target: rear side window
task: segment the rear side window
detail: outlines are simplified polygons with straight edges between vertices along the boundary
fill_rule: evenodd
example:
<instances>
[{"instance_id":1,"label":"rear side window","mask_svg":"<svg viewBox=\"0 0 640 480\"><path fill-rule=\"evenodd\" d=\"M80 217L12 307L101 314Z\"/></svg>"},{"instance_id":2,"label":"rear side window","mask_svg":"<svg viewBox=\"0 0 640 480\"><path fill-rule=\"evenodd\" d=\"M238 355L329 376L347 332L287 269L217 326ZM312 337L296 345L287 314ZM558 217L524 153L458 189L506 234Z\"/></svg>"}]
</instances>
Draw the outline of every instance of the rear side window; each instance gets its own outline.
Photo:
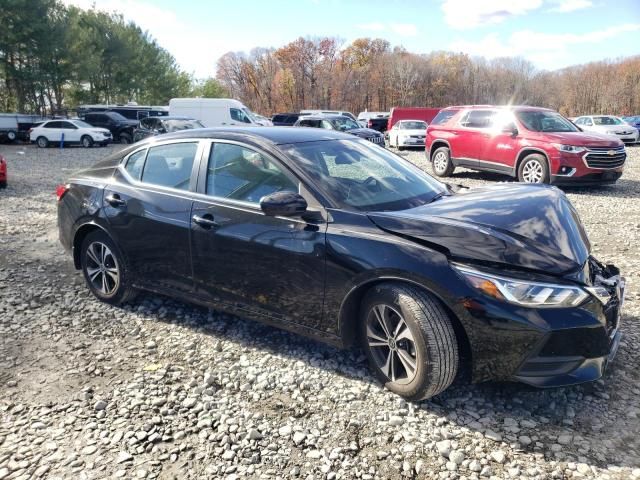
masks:
<instances>
[{"instance_id":1,"label":"rear side window","mask_svg":"<svg viewBox=\"0 0 640 480\"><path fill-rule=\"evenodd\" d=\"M145 158L147 151L148 150L144 149L133 153L130 155L125 166L125 170L129 173L130 176L137 180L140 179Z\"/></svg>"},{"instance_id":2,"label":"rear side window","mask_svg":"<svg viewBox=\"0 0 640 480\"><path fill-rule=\"evenodd\" d=\"M287 117L284 115L275 115L272 119L273 122L285 122Z\"/></svg>"},{"instance_id":3,"label":"rear side window","mask_svg":"<svg viewBox=\"0 0 640 480\"><path fill-rule=\"evenodd\" d=\"M457 114L459 110L441 110L432 121L430 125L443 125L447 123L453 116Z\"/></svg>"},{"instance_id":4,"label":"rear side window","mask_svg":"<svg viewBox=\"0 0 640 480\"><path fill-rule=\"evenodd\" d=\"M210 156L207 173L206 191L207 195L232 199L254 203L258 203L263 196L280 191L289 191L298 192L298 185L279 166L264 155L251 149L233 144L219 143L215 144Z\"/></svg>"},{"instance_id":5,"label":"rear side window","mask_svg":"<svg viewBox=\"0 0 640 480\"><path fill-rule=\"evenodd\" d=\"M198 146L198 143L179 143L150 147L142 174L142 181L146 183L172 188L184 190L188 190L194 161Z\"/></svg>"},{"instance_id":6,"label":"rear side window","mask_svg":"<svg viewBox=\"0 0 640 480\"><path fill-rule=\"evenodd\" d=\"M496 112L488 110L471 110L463 117L460 123L462 126L472 128L490 128L492 124L493 117L495 116Z\"/></svg>"},{"instance_id":7,"label":"rear side window","mask_svg":"<svg viewBox=\"0 0 640 480\"><path fill-rule=\"evenodd\" d=\"M62 128L62 122L60 121L52 121L43 125L43 128L52 128L50 129L58 128Z\"/></svg>"}]
</instances>

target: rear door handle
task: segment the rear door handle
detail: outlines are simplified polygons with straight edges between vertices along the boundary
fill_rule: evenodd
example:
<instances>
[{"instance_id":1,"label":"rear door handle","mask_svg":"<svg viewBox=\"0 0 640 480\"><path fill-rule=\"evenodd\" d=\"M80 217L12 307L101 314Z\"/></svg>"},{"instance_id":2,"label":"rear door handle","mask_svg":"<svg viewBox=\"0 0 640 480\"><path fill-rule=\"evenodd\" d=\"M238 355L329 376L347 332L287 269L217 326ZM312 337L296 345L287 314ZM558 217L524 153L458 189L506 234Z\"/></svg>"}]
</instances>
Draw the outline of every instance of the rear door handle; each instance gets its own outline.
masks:
<instances>
[{"instance_id":1,"label":"rear door handle","mask_svg":"<svg viewBox=\"0 0 640 480\"><path fill-rule=\"evenodd\" d=\"M193 215L192 220L201 227L205 229L209 229L214 228L220 225L214 221L213 216L209 214L202 215L204 216Z\"/></svg>"},{"instance_id":2,"label":"rear door handle","mask_svg":"<svg viewBox=\"0 0 640 480\"><path fill-rule=\"evenodd\" d=\"M112 194L105 197L105 201L114 207L124 207L126 204L126 202L120 198L121 197L117 194Z\"/></svg>"}]
</instances>

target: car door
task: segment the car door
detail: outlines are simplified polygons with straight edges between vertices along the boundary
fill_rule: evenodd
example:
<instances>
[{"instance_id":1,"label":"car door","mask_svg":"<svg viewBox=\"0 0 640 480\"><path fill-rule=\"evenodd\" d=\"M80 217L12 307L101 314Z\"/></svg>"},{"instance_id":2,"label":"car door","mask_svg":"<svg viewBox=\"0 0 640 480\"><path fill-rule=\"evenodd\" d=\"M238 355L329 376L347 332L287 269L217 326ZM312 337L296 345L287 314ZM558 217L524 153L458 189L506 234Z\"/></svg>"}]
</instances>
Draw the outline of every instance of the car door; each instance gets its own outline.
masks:
<instances>
[{"instance_id":1,"label":"car door","mask_svg":"<svg viewBox=\"0 0 640 480\"><path fill-rule=\"evenodd\" d=\"M191 292L193 284L189 238L190 233L191 191L195 189L194 167L201 154L202 142L195 140L166 141L148 148L143 147L129 154L114 174L114 181L105 188L103 204L104 213L110 225L110 231L126 258L136 283L155 290L169 290L179 293Z\"/></svg>"},{"instance_id":2,"label":"car door","mask_svg":"<svg viewBox=\"0 0 640 480\"><path fill-rule=\"evenodd\" d=\"M458 130L459 134L456 140L456 148L452 150L452 155L460 160L456 164L469 166L473 168L477 168L481 166L478 160L486 158L491 134L490 130L492 119L496 112L488 109L474 109L469 111L461 117Z\"/></svg>"},{"instance_id":3,"label":"car door","mask_svg":"<svg viewBox=\"0 0 640 480\"><path fill-rule=\"evenodd\" d=\"M495 112L489 119L489 127L481 127L483 148L478 148L478 161L479 167L487 170L491 170L503 173L512 174L515 166L517 154L520 149L521 134L516 127L516 122L512 112Z\"/></svg>"},{"instance_id":4,"label":"car door","mask_svg":"<svg viewBox=\"0 0 640 480\"><path fill-rule=\"evenodd\" d=\"M60 142L62 133L63 132L62 127L62 121L57 121L53 120L55 121L50 121L45 123L42 127L44 132L44 136L46 137L48 141L53 142Z\"/></svg>"},{"instance_id":5,"label":"car door","mask_svg":"<svg viewBox=\"0 0 640 480\"><path fill-rule=\"evenodd\" d=\"M72 123L67 121L60 121L61 132L64 136L64 142L80 142L80 131L78 127Z\"/></svg>"},{"instance_id":6,"label":"car door","mask_svg":"<svg viewBox=\"0 0 640 480\"><path fill-rule=\"evenodd\" d=\"M324 292L325 245L326 222L322 221L307 222L299 218L266 216L260 209L260 198L276 191L300 191L300 183L285 167L272 156L256 148L235 142L218 141L211 144L208 160L202 162L198 184L198 200L194 202L191 219L191 244L196 294L212 302L222 302L225 307L260 319L291 322L315 329L322 320ZM309 205L317 205L314 199L305 194Z\"/></svg>"}]
</instances>

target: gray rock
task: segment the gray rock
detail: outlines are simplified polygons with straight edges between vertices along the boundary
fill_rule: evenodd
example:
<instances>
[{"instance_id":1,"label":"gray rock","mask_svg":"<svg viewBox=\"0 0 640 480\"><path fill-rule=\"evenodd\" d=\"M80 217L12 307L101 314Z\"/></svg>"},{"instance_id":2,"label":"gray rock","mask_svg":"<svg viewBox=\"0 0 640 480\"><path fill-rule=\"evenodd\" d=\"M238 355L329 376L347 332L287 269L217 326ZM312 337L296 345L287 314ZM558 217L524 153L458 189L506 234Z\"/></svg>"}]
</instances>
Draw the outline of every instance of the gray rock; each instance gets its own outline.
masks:
<instances>
[{"instance_id":1,"label":"gray rock","mask_svg":"<svg viewBox=\"0 0 640 480\"><path fill-rule=\"evenodd\" d=\"M501 450L491 451L490 455L493 461L498 462L496 463L502 464L506 461L506 457L505 453Z\"/></svg>"},{"instance_id":2,"label":"gray rock","mask_svg":"<svg viewBox=\"0 0 640 480\"><path fill-rule=\"evenodd\" d=\"M465 458L465 453L459 450L454 450L450 452L448 456L450 461L454 462L455 464L460 465L462 464Z\"/></svg>"},{"instance_id":3,"label":"gray rock","mask_svg":"<svg viewBox=\"0 0 640 480\"><path fill-rule=\"evenodd\" d=\"M115 464L120 464L133 460L133 456L127 452L125 451L120 451L117 456L115 460Z\"/></svg>"},{"instance_id":4,"label":"gray rock","mask_svg":"<svg viewBox=\"0 0 640 480\"><path fill-rule=\"evenodd\" d=\"M94 410L96 411L100 411L105 410L107 406L107 402L103 400L98 400L94 405Z\"/></svg>"},{"instance_id":5,"label":"gray rock","mask_svg":"<svg viewBox=\"0 0 640 480\"><path fill-rule=\"evenodd\" d=\"M435 446L440 455L441 455L446 458L448 458L451 451L451 441L449 440L441 440L443 441L436 442Z\"/></svg>"}]
</instances>

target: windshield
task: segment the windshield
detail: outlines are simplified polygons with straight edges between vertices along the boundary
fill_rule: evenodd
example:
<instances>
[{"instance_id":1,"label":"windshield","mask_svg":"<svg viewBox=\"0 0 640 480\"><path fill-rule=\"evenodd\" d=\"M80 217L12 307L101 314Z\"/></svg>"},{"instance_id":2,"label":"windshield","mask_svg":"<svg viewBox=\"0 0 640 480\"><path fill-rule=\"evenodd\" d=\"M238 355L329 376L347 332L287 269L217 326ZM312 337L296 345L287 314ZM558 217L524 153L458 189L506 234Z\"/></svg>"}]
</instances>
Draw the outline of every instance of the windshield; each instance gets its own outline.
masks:
<instances>
[{"instance_id":1,"label":"windshield","mask_svg":"<svg viewBox=\"0 0 640 480\"><path fill-rule=\"evenodd\" d=\"M326 195L344 208L362 211L392 211L408 209L429 203L439 196L447 192L445 185L439 182L405 160L367 141L354 139L310 142L283 146L283 149L309 177L316 179L318 187L324 191Z\"/></svg>"},{"instance_id":2,"label":"windshield","mask_svg":"<svg viewBox=\"0 0 640 480\"><path fill-rule=\"evenodd\" d=\"M518 119L524 126L527 130L538 132L579 132L580 130L571 122L556 112L540 111L518 111L514 113Z\"/></svg>"},{"instance_id":3,"label":"windshield","mask_svg":"<svg viewBox=\"0 0 640 480\"><path fill-rule=\"evenodd\" d=\"M349 130L354 129L361 128L359 124L347 117L337 118L329 120L336 130Z\"/></svg>"},{"instance_id":4,"label":"windshield","mask_svg":"<svg viewBox=\"0 0 640 480\"><path fill-rule=\"evenodd\" d=\"M96 128L91 125L81 120L73 120L72 123L77 126L81 128Z\"/></svg>"},{"instance_id":5,"label":"windshield","mask_svg":"<svg viewBox=\"0 0 640 480\"><path fill-rule=\"evenodd\" d=\"M595 125L620 125L624 123L619 119L615 117L603 116L599 116L597 117L593 117L593 121Z\"/></svg>"},{"instance_id":6,"label":"windshield","mask_svg":"<svg viewBox=\"0 0 640 480\"><path fill-rule=\"evenodd\" d=\"M255 114L246 107L243 107L242 110L252 121L254 123L258 122L257 121L256 114Z\"/></svg>"},{"instance_id":7,"label":"windshield","mask_svg":"<svg viewBox=\"0 0 640 480\"><path fill-rule=\"evenodd\" d=\"M204 128L204 126L197 120L183 120L174 119L170 120L163 120L167 132L173 132L181 130Z\"/></svg>"},{"instance_id":8,"label":"windshield","mask_svg":"<svg viewBox=\"0 0 640 480\"><path fill-rule=\"evenodd\" d=\"M114 120L119 121L128 121L128 119L121 114L117 112L108 112L108 116Z\"/></svg>"},{"instance_id":9,"label":"windshield","mask_svg":"<svg viewBox=\"0 0 640 480\"><path fill-rule=\"evenodd\" d=\"M411 130L424 130L427 128L427 124L425 122L419 121L405 121L401 126L402 129Z\"/></svg>"}]
</instances>

